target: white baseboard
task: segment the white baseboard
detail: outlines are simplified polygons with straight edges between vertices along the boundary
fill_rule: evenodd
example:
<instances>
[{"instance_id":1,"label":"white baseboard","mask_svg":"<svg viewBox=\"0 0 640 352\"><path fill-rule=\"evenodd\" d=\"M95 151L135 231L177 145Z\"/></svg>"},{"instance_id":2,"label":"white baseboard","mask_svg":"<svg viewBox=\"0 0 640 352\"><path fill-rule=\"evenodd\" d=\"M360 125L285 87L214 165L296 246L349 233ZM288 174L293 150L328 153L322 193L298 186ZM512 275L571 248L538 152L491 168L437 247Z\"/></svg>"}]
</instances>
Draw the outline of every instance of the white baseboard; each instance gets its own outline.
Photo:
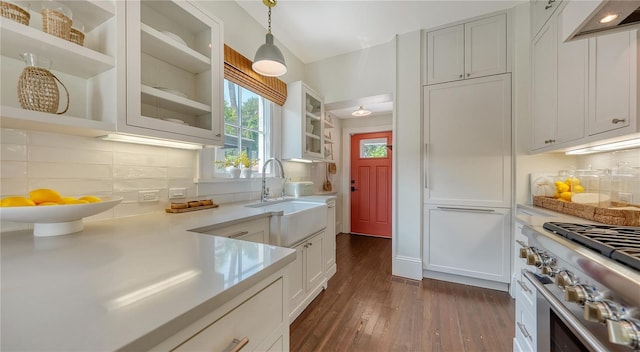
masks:
<instances>
[{"instance_id":1,"label":"white baseboard","mask_svg":"<svg viewBox=\"0 0 640 352\"><path fill-rule=\"evenodd\" d=\"M422 262L420 258L415 258L403 256L394 256L392 263L392 275L411 279L416 280L421 280L423 276L422 275Z\"/></svg>"},{"instance_id":2,"label":"white baseboard","mask_svg":"<svg viewBox=\"0 0 640 352\"><path fill-rule=\"evenodd\" d=\"M468 285L474 286L501 291L508 292L510 284L506 283L486 280L462 276L453 274L441 273L432 271L424 270L423 273L423 277L433 279Z\"/></svg>"}]
</instances>

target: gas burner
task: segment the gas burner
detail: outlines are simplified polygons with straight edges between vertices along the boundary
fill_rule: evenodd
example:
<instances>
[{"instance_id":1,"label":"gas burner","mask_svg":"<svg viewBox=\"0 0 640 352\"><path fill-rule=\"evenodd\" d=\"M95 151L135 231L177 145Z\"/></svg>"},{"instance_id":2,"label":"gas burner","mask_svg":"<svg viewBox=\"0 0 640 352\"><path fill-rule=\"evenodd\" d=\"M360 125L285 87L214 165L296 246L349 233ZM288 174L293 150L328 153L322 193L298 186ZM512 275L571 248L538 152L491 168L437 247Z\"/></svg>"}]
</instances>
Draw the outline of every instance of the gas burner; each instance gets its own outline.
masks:
<instances>
[{"instance_id":1,"label":"gas burner","mask_svg":"<svg viewBox=\"0 0 640 352\"><path fill-rule=\"evenodd\" d=\"M580 244L603 255L640 271L640 227L630 227L590 224L583 224L552 222L548 222L543 225L544 228L570 240Z\"/></svg>"}]
</instances>

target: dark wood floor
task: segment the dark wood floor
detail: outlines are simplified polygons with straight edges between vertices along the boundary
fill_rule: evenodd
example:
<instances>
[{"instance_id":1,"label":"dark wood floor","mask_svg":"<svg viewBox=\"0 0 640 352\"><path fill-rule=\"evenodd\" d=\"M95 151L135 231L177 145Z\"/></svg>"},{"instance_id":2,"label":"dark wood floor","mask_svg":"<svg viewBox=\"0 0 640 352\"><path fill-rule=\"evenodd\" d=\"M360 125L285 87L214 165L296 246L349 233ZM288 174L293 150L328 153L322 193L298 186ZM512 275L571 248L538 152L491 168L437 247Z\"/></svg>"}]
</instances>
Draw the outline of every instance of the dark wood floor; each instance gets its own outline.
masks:
<instances>
[{"instance_id":1,"label":"dark wood floor","mask_svg":"<svg viewBox=\"0 0 640 352\"><path fill-rule=\"evenodd\" d=\"M427 279L416 281L391 276L391 239L341 234L337 236L337 274L329 281L328 289L321 293L291 325L290 349L295 352L312 351L511 351L514 332L514 303L507 293L491 290Z\"/></svg>"}]
</instances>

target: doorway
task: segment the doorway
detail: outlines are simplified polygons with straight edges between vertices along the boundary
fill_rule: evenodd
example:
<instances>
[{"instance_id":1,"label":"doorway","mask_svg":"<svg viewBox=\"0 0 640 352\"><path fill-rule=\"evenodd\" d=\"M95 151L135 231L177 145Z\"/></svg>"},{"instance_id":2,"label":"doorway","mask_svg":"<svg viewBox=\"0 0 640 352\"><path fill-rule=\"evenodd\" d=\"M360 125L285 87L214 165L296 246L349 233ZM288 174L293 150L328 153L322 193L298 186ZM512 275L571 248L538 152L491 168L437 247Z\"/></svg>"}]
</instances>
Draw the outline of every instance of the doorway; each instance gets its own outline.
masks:
<instances>
[{"instance_id":1,"label":"doorway","mask_svg":"<svg viewBox=\"0 0 640 352\"><path fill-rule=\"evenodd\" d=\"M382 237L391 238L392 230L392 131L364 133L351 135L350 148L350 182L349 186L350 202L350 233Z\"/></svg>"}]
</instances>

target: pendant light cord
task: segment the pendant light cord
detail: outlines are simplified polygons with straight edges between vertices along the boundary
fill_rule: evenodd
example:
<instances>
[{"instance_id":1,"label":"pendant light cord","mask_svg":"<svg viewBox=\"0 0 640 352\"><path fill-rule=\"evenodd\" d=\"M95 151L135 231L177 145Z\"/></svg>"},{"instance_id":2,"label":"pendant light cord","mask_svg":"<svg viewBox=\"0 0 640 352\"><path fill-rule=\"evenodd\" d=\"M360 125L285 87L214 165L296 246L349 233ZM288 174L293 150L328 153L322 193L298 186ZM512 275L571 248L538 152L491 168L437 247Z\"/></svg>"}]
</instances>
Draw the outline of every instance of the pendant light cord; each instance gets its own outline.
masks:
<instances>
[{"instance_id":1,"label":"pendant light cord","mask_svg":"<svg viewBox=\"0 0 640 352\"><path fill-rule=\"evenodd\" d=\"M268 7L268 32L270 35L271 31L271 7Z\"/></svg>"}]
</instances>

